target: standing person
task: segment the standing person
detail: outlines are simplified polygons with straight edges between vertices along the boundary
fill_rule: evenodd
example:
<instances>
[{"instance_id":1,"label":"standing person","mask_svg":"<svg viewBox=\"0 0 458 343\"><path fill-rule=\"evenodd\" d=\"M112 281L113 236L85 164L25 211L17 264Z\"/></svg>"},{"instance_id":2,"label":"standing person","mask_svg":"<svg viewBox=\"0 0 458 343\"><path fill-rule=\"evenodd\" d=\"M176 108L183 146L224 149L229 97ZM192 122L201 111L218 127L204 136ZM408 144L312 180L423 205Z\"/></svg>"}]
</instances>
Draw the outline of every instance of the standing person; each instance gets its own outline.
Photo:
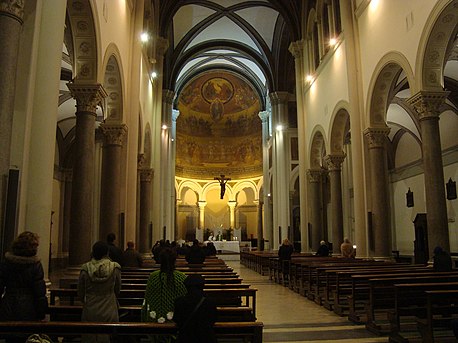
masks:
<instances>
[{"instance_id":1,"label":"standing person","mask_svg":"<svg viewBox=\"0 0 458 343\"><path fill-rule=\"evenodd\" d=\"M37 234L29 231L24 231L12 243L11 250L5 253L5 259L0 265L0 296L3 295L0 301L0 321L27 321L44 320L48 305L46 294L46 285L44 279L44 271L40 259L36 256L39 243L39 238Z\"/></svg>"},{"instance_id":2,"label":"standing person","mask_svg":"<svg viewBox=\"0 0 458 343\"><path fill-rule=\"evenodd\" d=\"M122 249L115 245L114 243L116 239L116 235L113 233L109 233L106 238L109 248L109 256L112 261L116 262L120 265L122 266L122 257L123 253Z\"/></svg>"},{"instance_id":3,"label":"standing person","mask_svg":"<svg viewBox=\"0 0 458 343\"><path fill-rule=\"evenodd\" d=\"M154 322L163 323L167 321L171 321L173 317L175 299L186 294L186 289L183 283L186 277L185 273L175 270L176 255L171 248L165 247L160 254L160 260L161 262L160 269L151 273L147 282L142 310L142 321L147 322ZM163 337L157 336L153 336L153 342L167 342L168 340Z\"/></svg>"},{"instance_id":4,"label":"standing person","mask_svg":"<svg viewBox=\"0 0 458 343\"><path fill-rule=\"evenodd\" d=\"M340 247L342 257L347 258L355 258L356 253L350 240L346 237L345 237L343 242Z\"/></svg>"},{"instance_id":5,"label":"standing person","mask_svg":"<svg viewBox=\"0 0 458 343\"><path fill-rule=\"evenodd\" d=\"M127 249L123 252L122 259L122 266L125 267L142 267L143 263L143 256L135 249L135 245L133 241L129 241L128 243L127 241Z\"/></svg>"},{"instance_id":6,"label":"standing person","mask_svg":"<svg viewBox=\"0 0 458 343\"><path fill-rule=\"evenodd\" d=\"M316 253L317 256L321 256L324 257L329 256L329 249L325 241L323 239L320 243L320 246Z\"/></svg>"},{"instance_id":7,"label":"standing person","mask_svg":"<svg viewBox=\"0 0 458 343\"><path fill-rule=\"evenodd\" d=\"M121 286L121 267L117 262L113 262L108 256L109 252L109 247L107 243L103 241L97 241L92 248L92 259L88 262L82 265L78 282L78 295L83 303L82 321L97 322L115 322L119 321L117 296L119 295ZM82 342L110 342L109 335L92 335L82 335Z\"/></svg>"},{"instance_id":8,"label":"standing person","mask_svg":"<svg viewBox=\"0 0 458 343\"><path fill-rule=\"evenodd\" d=\"M290 260L291 258L291 256L294 250L293 247L288 239L287 238L283 240L283 242L278 251L278 254L279 258L281 261L286 260Z\"/></svg>"},{"instance_id":9,"label":"standing person","mask_svg":"<svg viewBox=\"0 0 458 343\"><path fill-rule=\"evenodd\" d=\"M187 291L185 296L177 298L175 302L175 309L173 319L177 324L178 328L178 334L176 343L215 343L217 342L213 327L217 317L217 312L216 305L204 296L204 278L200 275L188 275L184 281Z\"/></svg>"}]
</instances>

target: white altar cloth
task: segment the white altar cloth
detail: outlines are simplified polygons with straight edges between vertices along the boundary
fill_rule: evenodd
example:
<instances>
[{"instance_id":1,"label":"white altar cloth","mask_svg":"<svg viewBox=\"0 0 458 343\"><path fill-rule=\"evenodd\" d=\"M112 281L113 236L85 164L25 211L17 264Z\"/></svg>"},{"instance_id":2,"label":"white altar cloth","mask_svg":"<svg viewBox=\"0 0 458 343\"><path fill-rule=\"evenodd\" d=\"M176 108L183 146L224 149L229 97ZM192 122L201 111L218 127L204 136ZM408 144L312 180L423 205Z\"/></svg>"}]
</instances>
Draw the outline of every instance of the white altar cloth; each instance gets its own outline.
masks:
<instances>
[{"instance_id":1,"label":"white altar cloth","mask_svg":"<svg viewBox=\"0 0 458 343\"><path fill-rule=\"evenodd\" d=\"M217 251L222 251L222 250L234 252L236 253L240 253L240 242L238 241L212 241Z\"/></svg>"}]
</instances>

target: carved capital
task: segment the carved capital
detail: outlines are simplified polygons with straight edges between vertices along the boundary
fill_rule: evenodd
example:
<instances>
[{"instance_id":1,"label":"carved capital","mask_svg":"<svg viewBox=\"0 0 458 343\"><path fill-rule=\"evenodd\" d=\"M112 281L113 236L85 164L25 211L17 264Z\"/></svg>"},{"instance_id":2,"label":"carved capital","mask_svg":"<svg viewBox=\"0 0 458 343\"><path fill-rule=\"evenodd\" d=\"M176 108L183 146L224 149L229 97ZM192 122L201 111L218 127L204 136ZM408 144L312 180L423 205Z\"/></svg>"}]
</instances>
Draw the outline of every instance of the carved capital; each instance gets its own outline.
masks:
<instances>
[{"instance_id":1,"label":"carved capital","mask_svg":"<svg viewBox=\"0 0 458 343\"><path fill-rule=\"evenodd\" d=\"M154 170L151 168L142 168L138 170L139 174L141 183L142 182L151 182L154 175Z\"/></svg>"},{"instance_id":2,"label":"carved capital","mask_svg":"<svg viewBox=\"0 0 458 343\"><path fill-rule=\"evenodd\" d=\"M258 115L260 118L262 122L262 123L266 123L268 121L269 117L269 112L267 111L260 111Z\"/></svg>"},{"instance_id":3,"label":"carved capital","mask_svg":"<svg viewBox=\"0 0 458 343\"><path fill-rule=\"evenodd\" d=\"M340 171L342 166L342 164L345 159L345 154L341 155L326 155L324 158L324 160L327 166L329 171Z\"/></svg>"},{"instance_id":4,"label":"carved capital","mask_svg":"<svg viewBox=\"0 0 458 343\"><path fill-rule=\"evenodd\" d=\"M139 153L137 157L137 167L138 169L145 168L146 166L146 158L144 153Z\"/></svg>"},{"instance_id":5,"label":"carved capital","mask_svg":"<svg viewBox=\"0 0 458 343\"><path fill-rule=\"evenodd\" d=\"M104 141L105 145L115 145L122 146L124 141L124 138L127 133L127 127L125 124L117 125L111 125L103 123L99 126L102 132L104 137Z\"/></svg>"},{"instance_id":6,"label":"carved capital","mask_svg":"<svg viewBox=\"0 0 458 343\"><path fill-rule=\"evenodd\" d=\"M317 183L321 181L321 179L322 171L318 169L309 169L308 171L307 169L307 174L309 182L310 183Z\"/></svg>"},{"instance_id":7,"label":"carved capital","mask_svg":"<svg viewBox=\"0 0 458 343\"><path fill-rule=\"evenodd\" d=\"M291 43L288 49L295 59L302 59L305 44L304 40L297 40L299 41L291 42Z\"/></svg>"},{"instance_id":8,"label":"carved capital","mask_svg":"<svg viewBox=\"0 0 458 343\"><path fill-rule=\"evenodd\" d=\"M237 206L237 202L235 201L228 201L228 204L229 208L233 210Z\"/></svg>"},{"instance_id":9,"label":"carved capital","mask_svg":"<svg viewBox=\"0 0 458 343\"><path fill-rule=\"evenodd\" d=\"M165 89L162 92L162 101L167 104L170 105L172 105L173 104L173 100L175 95L175 92L171 90Z\"/></svg>"},{"instance_id":10,"label":"carved capital","mask_svg":"<svg viewBox=\"0 0 458 343\"><path fill-rule=\"evenodd\" d=\"M378 128L367 128L364 132L364 133L368 140L369 145L369 149L376 148L383 148L385 145L386 139L390 130L390 128L386 127L382 127Z\"/></svg>"},{"instance_id":11,"label":"carved capital","mask_svg":"<svg viewBox=\"0 0 458 343\"><path fill-rule=\"evenodd\" d=\"M277 105L287 103L289 97L289 93L287 92L274 92L269 94L272 106L273 105Z\"/></svg>"},{"instance_id":12,"label":"carved capital","mask_svg":"<svg viewBox=\"0 0 458 343\"><path fill-rule=\"evenodd\" d=\"M169 43L167 39L162 37L157 37L156 42L156 49L157 57L162 56L164 55L169 46Z\"/></svg>"},{"instance_id":13,"label":"carved capital","mask_svg":"<svg viewBox=\"0 0 458 343\"><path fill-rule=\"evenodd\" d=\"M198 201L197 204L200 210L203 211L205 207L207 204L207 202L205 201Z\"/></svg>"},{"instance_id":14,"label":"carved capital","mask_svg":"<svg viewBox=\"0 0 458 343\"><path fill-rule=\"evenodd\" d=\"M0 15L6 15L12 17L17 20L22 24L23 23L24 9L24 0L0 0Z\"/></svg>"},{"instance_id":15,"label":"carved capital","mask_svg":"<svg viewBox=\"0 0 458 343\"><path fill-rule=\"evenodd\" d=\"M446 91L433 92L431 91L420 91L408 99L407 98L407 103L413 108L421 122L421 120L438 118L441 112L441 107L445 102L450 92Z\"/></svg>"},{"instance_id":16,"label":"carved capital","mask_svg":"<svg viewBox=\"0 0 458 343\"><path fill-rule=\"evenodd\" d=\"M72 96L77 102L77 112L87 112L91 113L96 114L96 108L98 104L102 102L103 99L107 97L107 93L101 84L87 84L89 85L71 83L67 83L67 87L68 87Z\"/></svg>"}]
</instances>

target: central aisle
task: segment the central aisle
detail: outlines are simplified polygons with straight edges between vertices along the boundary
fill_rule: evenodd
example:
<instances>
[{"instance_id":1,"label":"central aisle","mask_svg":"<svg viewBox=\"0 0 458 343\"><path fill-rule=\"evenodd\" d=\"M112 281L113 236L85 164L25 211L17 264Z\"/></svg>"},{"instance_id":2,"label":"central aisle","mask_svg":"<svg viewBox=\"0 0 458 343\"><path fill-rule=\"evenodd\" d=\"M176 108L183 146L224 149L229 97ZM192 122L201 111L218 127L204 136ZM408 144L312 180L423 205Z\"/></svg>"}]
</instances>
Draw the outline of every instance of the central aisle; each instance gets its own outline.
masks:
<instances>
[{"instance_id":1,"label":"central aisle","mask_svg":"<svg viewBox=\"0 0 458 343\"><path fill-rule=\"evenodd\" d=\"M342 343L359 342L369 343L378 342L387 342L388 338L374 335L365 329L364 325L356 325L352 323L345 317L341 317L283 286L277 284L270 280L268 276L263 276L242 265L237 261L227 261L226 263L238 273L245 283L249 284L254 288L258 289L256 300L257 304L257 320L264 323L263 342L275 343L324 342L338 342Z\"/></svg>"}]
</instances>

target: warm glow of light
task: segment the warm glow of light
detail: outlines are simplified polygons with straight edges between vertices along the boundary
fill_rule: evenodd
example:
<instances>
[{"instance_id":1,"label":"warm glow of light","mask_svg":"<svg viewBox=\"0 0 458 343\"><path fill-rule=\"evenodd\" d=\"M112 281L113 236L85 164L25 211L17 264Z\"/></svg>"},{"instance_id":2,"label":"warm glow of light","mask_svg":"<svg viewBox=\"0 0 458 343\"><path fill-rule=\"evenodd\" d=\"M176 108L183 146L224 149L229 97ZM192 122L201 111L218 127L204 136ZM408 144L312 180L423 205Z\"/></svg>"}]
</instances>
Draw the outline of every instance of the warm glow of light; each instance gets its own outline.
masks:
<instances>
[{"instance_id":1,"label":"warm glow of light","mask_svg":"<svg viewBox=\"0 0 458 343\"><path fill-rule=\"evenodd\" d=\"M283 129L283 125L280 124L276 126L276 130L278 131L282 131Z\"/></svg>"},{"instance_id":2,"label":"warm glow of light","mask_svg":"<svg viewBox=\"0 0 458 343\"><path fill-rule=\"evenodd\" d=\"M355 245L353 245L353 248L356 249L358 247Z\"/></svg>"},{"instance_id":3,"label":"warm glow of light","mask_svg":"<svg viewBox=\"0 0 458 343\"><path fill-rule=\"evenodd\" d=\"M380 0L370 0L370 2L369 7L372 12L377 10L378 6L379 8Z\"/></svg>"},{"instance_id":4,"label":"warm glow of light","mask_svg":"<svg viewBox=\"0 0 458 343\"><path fill-rule=\"evenodd\" d=\"M329 43L331 47L332 46L335 46L337 43L337 39L335 38L331 38Z\"/></svg>"},{"instance_id":5,"label":"warm glow of light","mask_svg":"<svg viewBox=\"0 0 458 343\"><path fill-rule=\"evenodd\" d=\"M162 127L163 130L166 130L168 128L166 124L163 124Z\"/></svg>"},{"instance_id":6,"label":"warm glow of light","mask_svg":"<svg viewBox=\"0 0 458 343\"><path fill-rule=\"evenodd\" d=\"M313 77L313 76L309 74L309 75L306 76L306 80L308 83L312 83L314 78Z\"/></svg>"},{"instance_id":7,"label":"warm glow of light","mask_svg":"<svg viewBox=\"0 0 458 343\"><path fill-rule=\"evenodd\" d=\"M149 36L147 32L143 32L140 37L141 41L145 43L146 42L149 40Z\"/></svg>"},{"instance_id":8,"label":"warm glow of light","mask_svg":"<svg viewBox=\"0 0 458 343\"><path fill-rule=\"evenodd\" d=\"M267 196L270 197L271 195L272 194L268 193Z\"/></svg>"},{"instance_id":9,"label":"warm glow of light","mask_svg":"<svg viewBox=\"0 0 458 343\"><path fill-rule=\"evenodd\" d=\"M153 71L151 74L151 78L154 79L157 77L157 73Z\"/></svg>"}]
</instances>

